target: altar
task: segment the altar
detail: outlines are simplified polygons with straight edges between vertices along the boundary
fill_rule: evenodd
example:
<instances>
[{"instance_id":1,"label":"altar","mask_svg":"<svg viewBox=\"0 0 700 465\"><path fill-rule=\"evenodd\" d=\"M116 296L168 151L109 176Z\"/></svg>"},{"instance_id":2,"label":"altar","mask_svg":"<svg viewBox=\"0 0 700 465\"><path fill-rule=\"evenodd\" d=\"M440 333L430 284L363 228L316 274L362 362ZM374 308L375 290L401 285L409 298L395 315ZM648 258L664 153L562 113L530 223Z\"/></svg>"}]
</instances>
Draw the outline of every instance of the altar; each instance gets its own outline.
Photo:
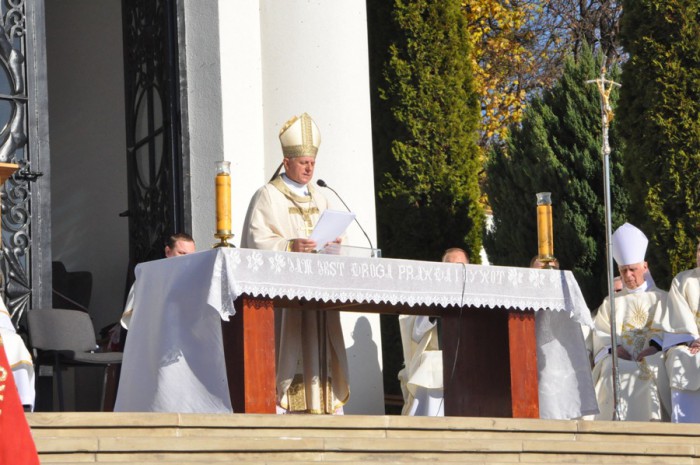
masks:
<instances>
[{"instance_id":1,"label":"altar","mask_svg":"<svg viewBox=\"0 0 700 465\"><path fill-rule=\"evenodd\" d=\"M581 326L593 327L589 312L572 273L564 271L296 253L257 250L220 248L179 257L145 263L136 267L135 306L124 354L115 411L142 411L220 413L241 412L274 412L274 305L303 309L308 306L350 311L439 315L448 322L444 334L446 410L447 415L465 415L481 401L474 395L490 373L476 371L478 376L463 376L474 362L497 370L490 355L510 354L499 364L509 368L511 377L506 389L512 397L512 416L555 418L560 414L590 413L597 408ZM485 322L497 329L507 324L506 334L486 334L478 329ZM472 344L492 335L493 345ZM534 409L519 400L534 398ZM529 342L529 347L520 347L512 341ZM504 383L498 375L493 382ZM523 404L523 412L515 411Z\"/></svg>"}]
</instances>

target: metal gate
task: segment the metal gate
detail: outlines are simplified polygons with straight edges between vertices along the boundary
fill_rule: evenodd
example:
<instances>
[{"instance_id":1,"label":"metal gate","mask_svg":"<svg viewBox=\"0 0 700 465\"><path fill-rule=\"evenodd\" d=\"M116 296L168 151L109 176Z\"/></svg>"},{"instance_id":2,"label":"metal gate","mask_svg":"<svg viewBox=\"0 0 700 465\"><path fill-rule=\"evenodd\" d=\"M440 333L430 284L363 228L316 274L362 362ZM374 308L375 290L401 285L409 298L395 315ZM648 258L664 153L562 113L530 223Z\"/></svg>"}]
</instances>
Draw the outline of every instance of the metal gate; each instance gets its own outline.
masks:
<instances>
[{"instance_id":1,"label":"metal gate","mask_svg":"<svg viewBox=\"0 0 700 465\"><path fill-rule=\"evenodd\" d=\"M126 112L128 192L128 211L122 214L129 217L130 263L134 265L141 262L163 257L163 240L170 235L183 230L184 211L183 207L182 158L180 130L177 11L177 2L173 0L122 0Z\"/></svg>"},{"instance_id":2,"label":"metal gate","mask_svg":"<svg viewBox=\"0 0 700 465\"><path fill-rule=\"evenodd\" d=\"M13 321L17 325L28 309L52 306L50 171L45 21L44 0L0 0L0 163L12 163L21 166L0 188L0 200L2 204L2 252L0 256L0 288ZM122 0L124 47L129 207L124 214L129 216L130 262L134 264L162 256L162 241L167 235L184 230L184 221L182 170L183 162L179 122L178 29L178 2L174 0Z\"/></svg>"},{"instance_id":3,"label":"metal gate","mask_svg":"<svg viewBox=\"0 0 700 465\"><path fill-rule=\"evenodd\" d=\"M51 306L50 192L45 33L44 20L44 2L40 0L0 0L0 162L16 164L21 167L4 184L0 190L2 206L2 250L0 268L4 298L13 321L16 326L29 307Z\"/></svg>"}]
</instances>

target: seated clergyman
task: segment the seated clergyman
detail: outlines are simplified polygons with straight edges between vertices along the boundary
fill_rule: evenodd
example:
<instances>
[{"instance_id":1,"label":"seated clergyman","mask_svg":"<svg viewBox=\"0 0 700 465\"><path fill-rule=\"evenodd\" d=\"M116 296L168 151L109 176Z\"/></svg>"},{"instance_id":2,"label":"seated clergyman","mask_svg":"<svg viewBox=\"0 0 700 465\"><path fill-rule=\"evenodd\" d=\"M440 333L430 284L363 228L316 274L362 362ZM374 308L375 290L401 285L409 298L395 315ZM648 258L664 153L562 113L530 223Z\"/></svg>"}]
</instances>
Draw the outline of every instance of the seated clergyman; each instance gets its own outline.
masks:
<instances>
[{"instance_id":1,"label":"seated clergyman","mask_svg":"<svg viewBox=\"0 0 700 465\"><path fill-rule=\"evenodd\" d=\"M444 395L442 353L439 347L438 327L435 319L425 315L400 315L399 320L404 356L405 367L398 374L404 399L403 415L428 416L444 416ZM469 264L468 254L462 248L450 248L443 253L442 262Z\"/></svg>"},{"instance_id":2,"label":"seated clergyman","mask_svg":"<svg viewBox=\"0 0 700 465\"><path fill-rule=\"evenodd\" d=\"M672 422L693 423L700 423L700 332L698 325L700 298L700 241L696 249L696 268L681 272L674 278L669 291L666 313L663 319L664 334L665 364L669 377L671 392L672 407L671 418Z\"/></svg>"},{"instance_id":3,"label":"seated clergyman","mask_svg":"<svg viewBox=\"0 0 700 465\"><path fill-rule=\"evenodd\" d=\"M661 350L663 343L663 333L660 322L666 303L667 293L655 287L648 278L648 265L644 259L648 242L647 237L637 228L627 223L616 230L612 238L612 251L624 284L624 289L615 295L615 330L617 347L612 347L609 297L602 303L594 320L595 330L593 337L594 361L593 378L600 411L595 420L612 420L614 408L612 366L612 350L616 350L618 357L618 372L620 383L619 419L632 421L667 420L670 401L670 392Z\"/></svg>"}]
</instances>

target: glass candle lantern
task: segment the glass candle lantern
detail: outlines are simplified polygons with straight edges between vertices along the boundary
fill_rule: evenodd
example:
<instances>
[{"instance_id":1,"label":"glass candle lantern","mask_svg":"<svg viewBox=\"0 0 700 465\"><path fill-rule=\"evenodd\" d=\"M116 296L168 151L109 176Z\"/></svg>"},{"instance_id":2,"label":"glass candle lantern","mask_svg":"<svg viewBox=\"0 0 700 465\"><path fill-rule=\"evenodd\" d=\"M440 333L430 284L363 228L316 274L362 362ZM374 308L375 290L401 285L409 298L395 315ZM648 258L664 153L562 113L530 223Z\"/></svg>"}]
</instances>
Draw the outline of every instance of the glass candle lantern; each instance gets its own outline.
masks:
<instances>
[{"instance_id":1,"label":"glass candle lantern","mask_svg":"<svg viewBox=\"0 0 700 465\"><path fill-rule=\"evenodd\" d=\"M537 219L538 241L538 254L541 259L552 259L554 254L553 249L553 230L552 211L551 192L542 192L536 194L537 204Z\"/></svg>"},{"instance_id":2,"label":"glass candle lantern","mask_svg":"<svg viewBox=\"0 0 700 465\"><path fill-rule=\"evenodd\" d=\"M230 162L226 161L220 161L216 163L215 189L216 201L216 232L215 237L219 238L221 242L214 247L223 246L231 247L227 240L233 237L232 231L231 206L231 181Z\"/></svg>"}]
</instances>

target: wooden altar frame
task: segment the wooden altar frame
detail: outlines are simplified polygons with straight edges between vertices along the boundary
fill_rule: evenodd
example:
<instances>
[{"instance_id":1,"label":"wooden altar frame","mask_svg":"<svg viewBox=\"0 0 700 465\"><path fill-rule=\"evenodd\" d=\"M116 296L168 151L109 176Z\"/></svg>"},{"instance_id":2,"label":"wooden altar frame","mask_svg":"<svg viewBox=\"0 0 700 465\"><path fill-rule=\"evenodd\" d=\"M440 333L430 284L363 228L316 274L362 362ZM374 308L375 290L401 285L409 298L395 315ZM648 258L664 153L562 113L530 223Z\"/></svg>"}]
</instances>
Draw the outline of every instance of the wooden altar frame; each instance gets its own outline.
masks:
<instances>
[{"instance_id":1,"label":"wooden altar frame","mask_svg":"<svg viewBox=\"0 0 700 465\"><path fill-rule=\"evenodd\" d=\"M275 307L321 310L358 311L367 313L436 315L442 317L443 371L445 391L445 415L527 418L539 418L538 386L534 311L499 308L484 309L472 307L454 308L361 303L341 304L276 298L272 299L244 295L235 301L237 315L228 322L222 322L222 328L230 395L234 411L238 413L275 413Z\"/></svg>"}]
</instances>

